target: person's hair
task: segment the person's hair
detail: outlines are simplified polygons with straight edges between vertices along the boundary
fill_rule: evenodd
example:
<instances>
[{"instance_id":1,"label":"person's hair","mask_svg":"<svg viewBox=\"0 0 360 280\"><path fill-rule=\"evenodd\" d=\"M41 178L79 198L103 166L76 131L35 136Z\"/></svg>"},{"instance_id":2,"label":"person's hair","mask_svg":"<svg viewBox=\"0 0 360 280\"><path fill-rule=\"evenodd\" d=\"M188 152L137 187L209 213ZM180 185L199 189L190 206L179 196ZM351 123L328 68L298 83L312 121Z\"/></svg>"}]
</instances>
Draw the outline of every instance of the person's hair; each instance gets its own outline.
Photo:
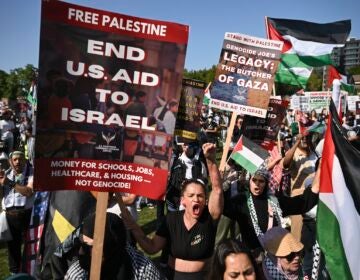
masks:
<instances>
[{"instance_id":1,"label":"person's hair","mask_svg":"<svg viewBox=\"0 0 360 280\"><path fill-rule=\"evenodd\" d=\"M178 103L177 101L172 101L170 102L169 103L169 108L170 108L179 104Z\"/></svg>"},{"instance_id":2,"label":"person's hair","mask_svg":"<svg viewBox=\"0 0 360 280\"><path fill-rule=\"evenodd\" d=\"M216 248L214 252L213 256L211 260L211 266L209 274L207 279L212 280L216 280L223 279L223 277L226 267L225 261L227 257L231 254L239 254L241 253L246 255L250 260L255 272L255 275L258 276L258 272L256 263L249 250L243 243L238 240L230 238L232 239L226 239L220 242Z\"/></svg>"},{"instance_id":3,"label":"person's hair","mask_svg":"<svg viewBox=\"0 0 360 280\"><path fill-rule=\"evenodd\" d=\"M186 179L182 182L181 187L181 196L183 196L183 195L186 190L187 186L193 183L202 186L203 189L206 195L206 186L204 182L200 179Z\"/></svg>"},{"instance_id":4,"label":"person's hair","mask_svg":"<svg viewBox=\"0 0 360 280\"><path fill-rule=\"evenodd\" d=\"M130 257L125 248L127 239L127 234L125 226L121 218L117 215L113 213L106 213L106 218L103 245L103 255L100 279L107 279L111 280L124 279L132 279L133 273L131 268L132 266ZM93 213L85 218L81 228L80 233L92 238L94 234L95 220L95 213Z\"/></svg>"}]
</instances>

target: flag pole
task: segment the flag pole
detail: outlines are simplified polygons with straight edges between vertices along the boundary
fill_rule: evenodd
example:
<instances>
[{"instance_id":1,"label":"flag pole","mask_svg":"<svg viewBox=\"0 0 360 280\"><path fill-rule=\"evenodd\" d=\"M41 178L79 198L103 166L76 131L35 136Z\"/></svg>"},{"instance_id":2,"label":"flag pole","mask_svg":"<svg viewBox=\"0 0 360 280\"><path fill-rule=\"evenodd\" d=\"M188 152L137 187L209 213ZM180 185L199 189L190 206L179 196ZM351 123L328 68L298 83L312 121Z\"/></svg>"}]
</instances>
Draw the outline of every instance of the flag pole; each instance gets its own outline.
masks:
<instances>
[{"instance_id":1,"label":"flag pole","mask_svg":"<svg viewBox=\"0 0 360 280\"><path fill-rule=\"evenodd\" d=\"M223 150L221 161L220 162L219 171L223 174L227 160L227 157L233 132L237 117L237 112L232 112L232 114L229 126L227 131L227 135L225 143L225 147L224 145Z\"/></svg>"},{"instance_id":2,"label":"flag pole","mask_svg":"<svg viewBox=\"0 0 360 280\"><path fill-rule=\"evenodd\" d=\"M92 251L91 261L90 276L90 280L96 280L100 279L102 261L103 253L103 245L105 228L106 218L106 211L108 204L108 200L109 192L98 192L97 194L96 213L95 217L94 234L94 239Z\"/></svg>"}]
</instances>

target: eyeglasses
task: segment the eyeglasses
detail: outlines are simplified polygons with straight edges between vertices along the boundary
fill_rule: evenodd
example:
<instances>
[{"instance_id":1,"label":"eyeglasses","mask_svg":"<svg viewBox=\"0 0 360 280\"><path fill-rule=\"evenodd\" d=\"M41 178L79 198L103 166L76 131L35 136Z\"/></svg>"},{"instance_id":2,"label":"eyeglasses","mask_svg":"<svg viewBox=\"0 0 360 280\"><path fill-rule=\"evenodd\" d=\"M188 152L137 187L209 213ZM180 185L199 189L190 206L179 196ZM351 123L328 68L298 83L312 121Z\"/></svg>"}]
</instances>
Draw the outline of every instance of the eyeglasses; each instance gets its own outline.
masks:
<instances>
[{"instance_id":1,"label":"eyeglasses","mask_svg":"<svg viewBox=\"0 0 360 280\"><path fill-rule=\"evenodd\" d=\"M283 258L286 258L287 261L290 262L294 260L296 256L300 256L298 257L302 258L304 254L304 252L302 251L298 252L293 252Z\"/></svg>"}]
</instances>

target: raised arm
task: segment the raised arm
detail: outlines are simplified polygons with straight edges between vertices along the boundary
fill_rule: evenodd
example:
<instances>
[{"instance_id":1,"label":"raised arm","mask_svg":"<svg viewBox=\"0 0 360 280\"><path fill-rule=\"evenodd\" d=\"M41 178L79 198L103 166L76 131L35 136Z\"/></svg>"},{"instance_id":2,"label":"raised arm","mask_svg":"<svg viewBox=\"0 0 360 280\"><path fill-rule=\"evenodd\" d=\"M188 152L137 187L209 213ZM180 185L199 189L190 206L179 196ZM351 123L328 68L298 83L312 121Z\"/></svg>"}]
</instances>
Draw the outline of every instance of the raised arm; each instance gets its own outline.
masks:
<instances>
[{"instance_id":1,"label":"raised arm","mask_svg":"<svg viewBox=\"0 0 360 280\"><path fill-rule=\"evenodd\" d=\"M321 160L320 158L319 166L317 168L314 179L312 183L311 189L313 193L317 194L319 193L320 185L320 181L321 165Z\"/></svg>"},{"instance_id":2,"label":"raised arm","mask_svg":"<svg viewBox=\"0 0 360 280\"><path fill-rule=\"evenodd\" d=\"M280 206L283 211L283 216L302 214L308 211L318 203L320 183L321 161L315 174L310 188L306 188L303 194L291 197L282 196L278 198L279 200Z\"/></svg>"},{"instance_id":3,"label":"raised arm","mask_svg":"<svg viewBox=\"0 0 360 280\"><path fill-rule=\"evenodd\" d=\"M298 134L296 137L296 142L294 144L286 153L283 160L283 167L288 169L291 163L296 149L300 143L303 136L302 134Z\"/></svg>"},{"instance_id":4,"label":"raised arm","mask_svg":"<svg viewBox=\"0 0 360 280\"><path fill-rule=\"evenodd\" d=\"M28 197L32 195L33 195L34 191L33 190L33 181L29 179L29 181L27 185L22 185L11 180L2 172L1 171L0 178L0 185L3 186L9 186L10 188L14 188L16 192L17 192L24 196Z\"/></svg>"},{"instance_id":5,"label":"raised arm","mask_svg":"<svg viewBox=\"0 0 360 280\"><path fill-rule=\"evenodd\" d=\"M121 216L125 225L131 232L133 236L144 251L149 254L154 254L158 252L165 247L166 243L166 239L157 235L152 238L148 237L141 228L132 217L125 205L120 194L116 193L116 197L121 211Z\"/></svg>"},{"instance_id":6,"label":"raised arm","mask_svg":"<svg viewBox=\"0 0 360 280\"><path fill-rule=\"evenodd\" d=\"M202 147L205 156L212 188L209 198L208 209L209 207L209 212L213 219L215 220L219 219L223 211L224 201L223 195L222 184L219 170L216 164L215 156L216 152L216 146L212 143L205 143Z\"/></svg>"}]
</instances>

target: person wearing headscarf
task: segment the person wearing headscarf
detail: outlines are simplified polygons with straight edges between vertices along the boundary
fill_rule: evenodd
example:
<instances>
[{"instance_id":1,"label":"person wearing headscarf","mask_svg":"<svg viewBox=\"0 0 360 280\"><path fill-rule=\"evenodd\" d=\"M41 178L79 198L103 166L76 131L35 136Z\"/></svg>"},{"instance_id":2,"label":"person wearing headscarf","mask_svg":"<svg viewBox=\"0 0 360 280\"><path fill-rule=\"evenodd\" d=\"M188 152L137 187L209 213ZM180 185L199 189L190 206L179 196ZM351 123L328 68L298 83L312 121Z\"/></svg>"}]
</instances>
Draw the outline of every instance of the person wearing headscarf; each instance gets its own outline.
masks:
<instances>
[{"instance_id":1,"label":"person wearing headscarf","mask_svg":"<svg viewBox=\"0 0 360 280\"><path fill-rule=\"evenodd\" d=\"M258 263L261 263L263 256L263 250L262 237L264 233L273 227L282 225L283 218L289 215L305 213L318 203L319 181L319 171L316 175L311 188L309 188L301 195L292 197L284 196L276 197L268 193L269 173L267 169L262 166L250 178L247 185L242 185L238 195L229 199L227 193L225 196L224 210L223 215L228 217L237 221L240 227L241 237L246 246L251 250Z\"/></svg>"},{"instance_id":2,"label":"person wearing headscarf","mask_svg":"<svg viewBox=\"0 0 360 280\"><path fill-rule=\"evenodd\" d=\"M289 232L285 229L280 227L274 227L265 233L263 238L264 246L266 253L266 257L265 257L262 265L264 274L266 280L297 280L304 279L302 273L301 263L304 245L300 242Z\"/></svg>"}]
</instances>

